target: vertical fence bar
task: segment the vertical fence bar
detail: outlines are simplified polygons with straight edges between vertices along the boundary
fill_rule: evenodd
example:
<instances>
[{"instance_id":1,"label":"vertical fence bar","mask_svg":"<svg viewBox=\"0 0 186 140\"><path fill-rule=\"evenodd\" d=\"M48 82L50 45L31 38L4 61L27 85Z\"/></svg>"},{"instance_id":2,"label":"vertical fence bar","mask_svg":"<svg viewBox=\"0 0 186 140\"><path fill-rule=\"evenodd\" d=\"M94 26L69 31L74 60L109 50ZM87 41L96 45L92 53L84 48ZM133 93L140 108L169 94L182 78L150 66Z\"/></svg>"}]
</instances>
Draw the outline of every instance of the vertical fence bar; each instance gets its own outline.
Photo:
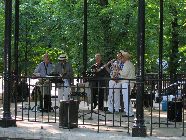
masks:
<instances>
[{"instance_id":1,"label":"vertical fence bar","mask_svg":"<svg viewBox=\"0 0 186 140\"><path fill-rule=\"evenodd\" d=\"M108 110L107 108L107 111L105 107L102 109L104 109L105 117L105 126L107 123L107 117L106 113ZM107 92L109 89L109 83L107 78L106 82L107 81L106 83L108 83L108 88L106 84L106 90L105 88L106 92L107 93ZM108 107L108 97L109 93L108 94L106 94L107 96L107 98L106 103Z\"/></svg>"},{"instance_id":2,"label":"vertical fence bar","mask_svg":"<svg viewBox=\"0 0 186 140\"><path fill-rule=\"evenodd\" d=\"M154 84L151 83L151 87L150 96L150 115L151 113L150 122L150 136L152 136L152 122L153 124L152 119L152 115L153 101L153 95L152 95L155 90L154 88ZM150 78L151 82L154 82L152 81L156 79L151 79ZM154 77L153 76L153 78L154 78Z\"/></svg>"},{"instance_id":3,"label":"vertical fence bar","mask_svg":"<svg viewBox=\"0 0 186 140\"><path fill-rule=\"evenodd\" d=\"M185 125L184 121L185 121L184 117L185 117L184 113L184 109L186 105L185 106L185 102L186 98L185 100L186 96L185 89L186 91L185 87L186 88L185 86L186 84L185 78L184 80L182 76L182 84L181 82L182 86L182 93L181 91L182 95L183 109L182 107L183 114L182 112L183 116L182 125L182 136L184 136L184 127L185 127L184 123ZM184 84L185 84L185 85L184 86Z\"/></svg>"},{"instance_id":4,"label":"vertical fence bar","mask_svg":"<svg viewBox=\"0 0 186 140\"><path fill-rule=\"evenodd\" d=\"M84 115L85 117L84 108L83 110L83 126L84 124L84 120L85 122ZM84 84L83 87L83 92L85 93L85 86ZM84 95L83 94L84 102L84 106L85 104L85 94ZM80 96L81 98L81 94L80 92ZM81 101L81 100L80 99L80 101Z\"/></svg>"},{"instance_id":5,"label":"vertical fence bar","mask_svg":"<svg viewBox=\"0 0 186 140\"><path fill-rule=\"evenodd\" d=\"M97 93L98 91L98 131L97 131L99 134L99 111L100 101L99 103L100 99L99 101L100 95L100 81L96 81L98 82L98 86L97 89L98 87Z\"/></svg>"},{"instance_id":6,"label":"vertical fence bar","mask_svg":"<svg viewBox=\"0 0 186 140\"><path fill-rule=\"evenodd\" d=\"M115 120L114 114L115 110L114 112L115 108L114 110L114 97L115 99L114 93L114 89L115 83L114 86L112 88L112 94L113 96L112 101L113 113L112 111L113 124L113 128L114 126L114 118Z\"/></svg>"},{"instance_id":7,"label":"vertical fence bar","mask_svg":"<svg viewBox=\"0 0 186 140\"><path fill-rule=\"evenodd\" d=\"M127 95L128 99L127 98L128 102L128 112L126 112L128 117L127 118L127 122L128 120L127 125L128 125L127 128L127 130L128 128L127 133L130 134L129 129L129 110L130 98L129 100L130 92L130 81L129 79L128 90L128 97ZM125 94L126 94L126 93L125 92Z\"/></svg>"},{"instance_id":8,"label":"vertical fence bar","mask_svg":"<svg viewBox=\"0 0 186 140\"><path fill-rule=\"evenodd\" d=\"M54 99L55 101L54 102L55 105L54 105L54 111L55 111L55 123L56 123L56 117L58 116L56 115L57 105L56 103L57 100L56 99L57 98L56 91L57 90L56 83L54 84L54 88L55 88L55 99ZM58 95L58 98L59 98L59 95ZM59 106L58 106L59 107ZM59 109L59 108L58 109Z\"/></svg>"}]
</instances>

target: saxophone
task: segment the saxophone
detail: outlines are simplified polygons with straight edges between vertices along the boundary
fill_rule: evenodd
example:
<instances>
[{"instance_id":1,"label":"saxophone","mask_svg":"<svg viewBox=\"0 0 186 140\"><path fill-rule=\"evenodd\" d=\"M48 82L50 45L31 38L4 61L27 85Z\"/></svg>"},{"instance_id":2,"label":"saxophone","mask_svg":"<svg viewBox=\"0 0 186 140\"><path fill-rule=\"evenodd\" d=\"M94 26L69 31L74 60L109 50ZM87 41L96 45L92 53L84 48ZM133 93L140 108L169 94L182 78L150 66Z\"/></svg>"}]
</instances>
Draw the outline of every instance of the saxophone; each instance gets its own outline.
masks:
<instances>
[{"instance_id":1,"label":"saxophone","mask_svg":"<svg viewBox=\"0 0 186 140\"><path fill-rule=\"evenodd\" d=\"M118 82L120 80L116 80L120 77L120 71L121 69L117 60L113 61L112 61L111 65L111 69L112 73L111 74L111 78L112 78L116 79L114 81Z\"/></svg>"},{"instance_id":2,"label":"saxophone","mask_svg":"<svg viewBox=\"0 0 186 140\"><path fill-rule=\"evenodd\" d=\"M63 63L62 68L62 74L61 72L60 77L64 78L63 77L67 74L67 72L66 68Z\"/></svg>"}]
</instances>

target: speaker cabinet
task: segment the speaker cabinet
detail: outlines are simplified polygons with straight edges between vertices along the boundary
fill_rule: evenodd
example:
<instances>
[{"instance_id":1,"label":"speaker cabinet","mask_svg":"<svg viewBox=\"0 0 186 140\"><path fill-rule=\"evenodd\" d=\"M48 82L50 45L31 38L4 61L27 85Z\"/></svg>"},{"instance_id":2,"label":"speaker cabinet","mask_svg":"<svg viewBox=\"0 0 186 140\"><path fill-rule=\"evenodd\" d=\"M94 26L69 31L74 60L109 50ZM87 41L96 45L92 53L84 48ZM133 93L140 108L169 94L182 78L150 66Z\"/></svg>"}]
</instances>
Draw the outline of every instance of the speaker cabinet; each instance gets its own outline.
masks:
<instances>
[{"instance_id":1,"label":"speaker cabinet","mask_svg":"<svg viewBox=\"0 0 186 140\"><path fill-rule=\"evenodd\" d=\"M62 101L61 99L60 103L59 118L59 127L66 128L77 128L78 126L78 114L79 106L79 102L76 100Z\"/></svg>"},{"instance_id":2,"label":"speaker cabinet","mask_svg":"<svg viewBox=\"0 0 186 140\"><path fill-rule=\"evenodd\" d=\"M168 121L181 122L182 122L182 106L183 108L182 103L181 101L175 101L177 102L173 101L169 101L168 104L168 110L167 115Z\"/></svg>"}]
</instances>

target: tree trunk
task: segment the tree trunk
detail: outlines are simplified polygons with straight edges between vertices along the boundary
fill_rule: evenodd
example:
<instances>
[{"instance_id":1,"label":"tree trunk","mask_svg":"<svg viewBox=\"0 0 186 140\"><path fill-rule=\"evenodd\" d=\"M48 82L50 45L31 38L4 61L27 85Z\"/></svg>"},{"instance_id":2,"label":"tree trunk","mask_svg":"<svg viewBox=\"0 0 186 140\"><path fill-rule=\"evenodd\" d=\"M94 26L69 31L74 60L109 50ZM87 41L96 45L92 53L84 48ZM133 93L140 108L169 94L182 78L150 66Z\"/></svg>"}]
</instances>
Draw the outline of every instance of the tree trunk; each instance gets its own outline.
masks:
<instances>
[{"instance_id":1,"label":"tree trunk","mask_svg":"<svg viewBox=\"0 0 186 140\"><path fill-rule=\"evenodd\" d=\"M25 29L26 31L25 36L26 40L25 45L25 61L24 59L25 63L24 71L25 75L23 76L27 76L28 72L27 73L28 59L28 53L27 55L28 51L28 31L29 33L28 28L27 22L26 20L26 25Z\"/></svg>"},{"instance_id":2,"label":"tree trunk","mask_svg":"<svg viewBox=\"0 0 186 140\"><path fill-rule=\"evenodd\" d=\"M171 35L172 33L171 47L170 62L170 75L171 83L172 83L176 82L177 78L177 69L179 65L178 62L179 61L178 54L178 48L179 44L178 37L178 26L177 11L175 7L172 7L173 21L171 23L172 27L172 31Z\"/></svg>"},{"instance_id":3,"label":"tree trunk","mask_svg":"<svg viewBox=\"0 0 186 140\"><path fill-rule=\"evenodd\" d=\"M14 40L14 63L15 61L14 66L14 72L15 76L18 76L18 50L19 36L19 0L16 0L15 3L15 25Z\"/></svg>"},{"instance_id":4,"label":"tree trunk","mask_svg":"<svg viewBox=\"0 0 186 140\"><path fill-rule=\"evenodd\" d=\"M87 57L87 0L84 0L84 25L83 23L84 27L83 42L83 71L84 73L87 69L87 60L88 62Z\"/></svg>"}]
</instances>

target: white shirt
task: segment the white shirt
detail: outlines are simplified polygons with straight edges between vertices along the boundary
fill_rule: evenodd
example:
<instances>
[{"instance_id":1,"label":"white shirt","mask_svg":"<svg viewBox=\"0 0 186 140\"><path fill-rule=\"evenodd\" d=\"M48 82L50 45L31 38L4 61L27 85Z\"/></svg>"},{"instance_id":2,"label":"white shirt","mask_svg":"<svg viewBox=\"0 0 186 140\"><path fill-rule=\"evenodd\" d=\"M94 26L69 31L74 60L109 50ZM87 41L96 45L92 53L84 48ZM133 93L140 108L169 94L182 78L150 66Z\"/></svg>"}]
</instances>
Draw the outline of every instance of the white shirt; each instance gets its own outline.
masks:
<instances>
[{"instance_id":1,"label":"white shirt","mask_svg":"<svg viewBox=\"0 0 186 140\"><path fill-rule=\"evenodd\" d=\"M128 62L127 60L124 64L124 66L120 72L120 74L121 78L128 79L135 79L135 68L132 62L128 60ZM122 80L122 82L128 82L128 80Z\"/></svg>"}]
</instances>

